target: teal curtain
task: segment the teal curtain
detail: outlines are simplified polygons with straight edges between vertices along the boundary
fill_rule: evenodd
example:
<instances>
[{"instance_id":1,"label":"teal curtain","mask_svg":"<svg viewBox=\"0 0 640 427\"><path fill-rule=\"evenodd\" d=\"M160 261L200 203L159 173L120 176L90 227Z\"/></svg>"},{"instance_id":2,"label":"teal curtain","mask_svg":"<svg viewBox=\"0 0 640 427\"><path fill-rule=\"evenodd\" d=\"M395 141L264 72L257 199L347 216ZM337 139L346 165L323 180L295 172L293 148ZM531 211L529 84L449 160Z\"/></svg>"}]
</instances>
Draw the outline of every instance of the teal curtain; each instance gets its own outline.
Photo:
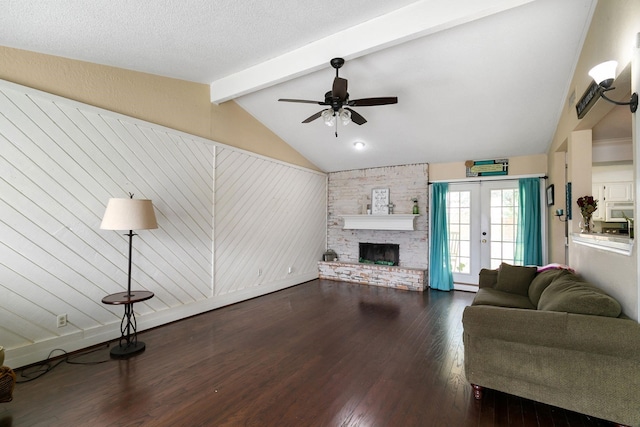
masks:
<instances>
[{"instance_id":1,"label":"teal curtain","mask_svg":"<svg viewBox=\"0 0 640 427\"><path fill-rule=\"evenodd\" d=\"M432 206L430 218L431 224L430 249L430 260L429 264L430 274L430 288L445 291L453 290L453 278L451 270L449 247L448 226L447 220L446 201L448 189L448 183L434 183L432 186Z\"/></svg>"},{"instance_id":2,"label":"teal curtain","mask_svg":"<svg viewBox=\"0 0 640 427\"><path fill-rule=\"evenodd\" d=\"M519 206L518 225L516 233L516 242L515 263L519 265L542 265L542 243L540 182L539 178L523 178L519 180Z\"/></svg>"}]
</instances>

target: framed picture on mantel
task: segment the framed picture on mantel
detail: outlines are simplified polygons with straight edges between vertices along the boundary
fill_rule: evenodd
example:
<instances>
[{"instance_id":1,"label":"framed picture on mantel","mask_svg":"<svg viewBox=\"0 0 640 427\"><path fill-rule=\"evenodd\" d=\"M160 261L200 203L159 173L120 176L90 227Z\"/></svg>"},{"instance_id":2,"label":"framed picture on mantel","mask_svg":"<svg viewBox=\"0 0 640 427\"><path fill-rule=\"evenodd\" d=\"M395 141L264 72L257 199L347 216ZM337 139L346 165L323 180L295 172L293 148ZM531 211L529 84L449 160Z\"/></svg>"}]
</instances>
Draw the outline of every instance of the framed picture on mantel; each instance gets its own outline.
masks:
<instances>
[{"instance_id":1,"label":"framed picture on mantel","mask_svg":"<svg viewBox=\"0 0 640 427\"><path fill-rule=\"evenodd\" d=\"M389 215L389 188L378 188L372 190L372 194L371 198L372 204L371 206L373 215Z\"/></svg>"}]
</instances>

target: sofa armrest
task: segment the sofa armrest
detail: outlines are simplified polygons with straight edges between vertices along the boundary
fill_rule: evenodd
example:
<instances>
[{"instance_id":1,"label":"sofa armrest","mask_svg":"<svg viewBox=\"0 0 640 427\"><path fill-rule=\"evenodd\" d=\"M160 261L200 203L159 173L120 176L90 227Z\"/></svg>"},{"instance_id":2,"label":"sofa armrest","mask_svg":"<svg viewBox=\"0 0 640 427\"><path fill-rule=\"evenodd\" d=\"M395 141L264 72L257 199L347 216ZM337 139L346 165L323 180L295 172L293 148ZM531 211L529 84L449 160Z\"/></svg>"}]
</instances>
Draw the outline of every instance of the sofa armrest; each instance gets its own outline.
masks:
<instances>
[{"instance_id":1,"label":"sofa armrest","mask_svg":"<svg viewBox=\"0 0 640 427\"><path fill-rule=\"evenodd\" d=\"M640 361L640 325L634 320L557 312L485 306L469 306L464 309L463 317L464 333L467 335L527 344L600 354L632 359Z\"/></svg>"},{"instance_id":2,"label":"sofa armrest","mask_svg":"<svg viewBox=\"0 0 640 427\"><path fill-rule=\"evenodd\" d=\"M479 276L479 288L494 288L497 282L498 270L481 269Z\"/></svg>"}]
</instances>

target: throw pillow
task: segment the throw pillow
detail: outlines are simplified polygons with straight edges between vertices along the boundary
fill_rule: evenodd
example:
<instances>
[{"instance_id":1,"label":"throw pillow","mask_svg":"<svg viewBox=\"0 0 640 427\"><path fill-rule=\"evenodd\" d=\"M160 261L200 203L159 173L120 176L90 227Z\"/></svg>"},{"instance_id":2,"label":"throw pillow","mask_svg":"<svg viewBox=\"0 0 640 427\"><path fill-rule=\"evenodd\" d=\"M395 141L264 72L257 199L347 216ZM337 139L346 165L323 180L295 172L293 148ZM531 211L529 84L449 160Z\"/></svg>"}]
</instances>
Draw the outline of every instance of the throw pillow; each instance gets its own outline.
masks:
<instances>
[{"instance_id":1,"label":"throw pillow","mask_svg":"<svg viewBox=\"0 0 640 427\"><path fill-rule=\"evenodd\" d=\"M551 263L544 266L538 266L537 269L538 273L549 270L553 270L562 269L567 270L573 273L575 273L574 269L566 265L557 263Z\"/></svg>"},{"instance_id":2,"label":"throw pillow","mask_svg":"<svg viewBox=\"0 0 640 427\"><path fill-rule=\"evenodd\" d=\"M528 296L531 302L536 306L538 305L541 296L544 290L556 279L562 276L568 274L572 274L567 270L554 269L552 270L546 270L542 272L538 272L534 279L532 281L529 287L528 292Z\"/></svg>"},{"instance_id":3,"label":"throw pillow","mask_svg":"<svg viewBox=\"0 0 640 427\"><path fill-rule=\"evenodd\" d=\"M498 272L497 270L491 270L482 268L479 274L479 288L484 288L488 287L493 288L497 282L497 278Z\"/></svg>"},{"instance_id":4,"label":"throw pillow","mask_svg":"<svg viewBox=\"0 0 640 427\"><path fill-rule=\"evenodd\" d=\"M621 313L621 307L618 301L608 295L603 291L594 286L576 279L570 275L566 275L555 280L544 290L540 298L538 305L539 310L563 312L590 315L594 315L610 317L618 317Z\"/></svg>"},{"instance_id":5,"label":"throw pillow","mask_svg":"<svg viewBox=\"0 0 640 427\"><path fill-rule=\"evenodd\" d=\"M528 296L528 288L537 272L537 267L514 266L506 263L502 263L498 272L497 282L495 288L497 290Z\"/></svg>"}]
</instances>

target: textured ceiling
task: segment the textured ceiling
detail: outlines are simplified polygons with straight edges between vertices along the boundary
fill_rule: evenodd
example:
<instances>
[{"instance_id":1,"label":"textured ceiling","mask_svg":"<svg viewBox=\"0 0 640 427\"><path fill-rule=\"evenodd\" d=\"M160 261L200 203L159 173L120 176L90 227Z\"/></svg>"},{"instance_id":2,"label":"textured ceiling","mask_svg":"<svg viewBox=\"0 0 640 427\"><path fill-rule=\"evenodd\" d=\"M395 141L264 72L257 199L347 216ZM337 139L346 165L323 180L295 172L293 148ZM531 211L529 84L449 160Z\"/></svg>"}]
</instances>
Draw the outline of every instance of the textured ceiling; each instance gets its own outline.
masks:
<instances>
[{"instance_id":1,"label":"textured ceiling","mask_svg":"<svg viewBox=\"0 0 640 427\"><path fill-rule=\"evenodd\" d=\"M0 0L0 44L7 46L215 85L235 77L239 84L235 101L321 169L329 171L422 162L444 162L545 153L552 139L596 0L454 0L390 1L376 0L275 1L185 0L146 1L100 0L89 2L53 0L44 2ZM322 108L318 105L279 103L277 98L298 98L320 100L331 85L335 72L329 65L330 58L342 55L348 60L339 73L349 80L350 99L378 96L399 96L397 105L356 108L369 122L363 125L338 126L338 137L319 120L304 125L299 122ZM261 81L243 76L247 68L260 71L265 64L271 65L269 78ZM354 141L365 141L364 151L353 150ZM411 29L409 35L402 33L404 21Z\"/></svg>"},{"instance_id":2,"label":"textured ceiling","mask_svg":"<svg viewBox=\"0 0 640 427\"><path fill-rule=\"evenodd\" d=\"M207 83L267 60L331 34L340 31L408 4L413 0L358 0L340 1L334 0L312 1L286 0L267 1L259 0L93 0L89 2L77 0L18 1L14 0L0 0L0 41L2 45L203 83Z\"/></svg>"}]
</instances>

